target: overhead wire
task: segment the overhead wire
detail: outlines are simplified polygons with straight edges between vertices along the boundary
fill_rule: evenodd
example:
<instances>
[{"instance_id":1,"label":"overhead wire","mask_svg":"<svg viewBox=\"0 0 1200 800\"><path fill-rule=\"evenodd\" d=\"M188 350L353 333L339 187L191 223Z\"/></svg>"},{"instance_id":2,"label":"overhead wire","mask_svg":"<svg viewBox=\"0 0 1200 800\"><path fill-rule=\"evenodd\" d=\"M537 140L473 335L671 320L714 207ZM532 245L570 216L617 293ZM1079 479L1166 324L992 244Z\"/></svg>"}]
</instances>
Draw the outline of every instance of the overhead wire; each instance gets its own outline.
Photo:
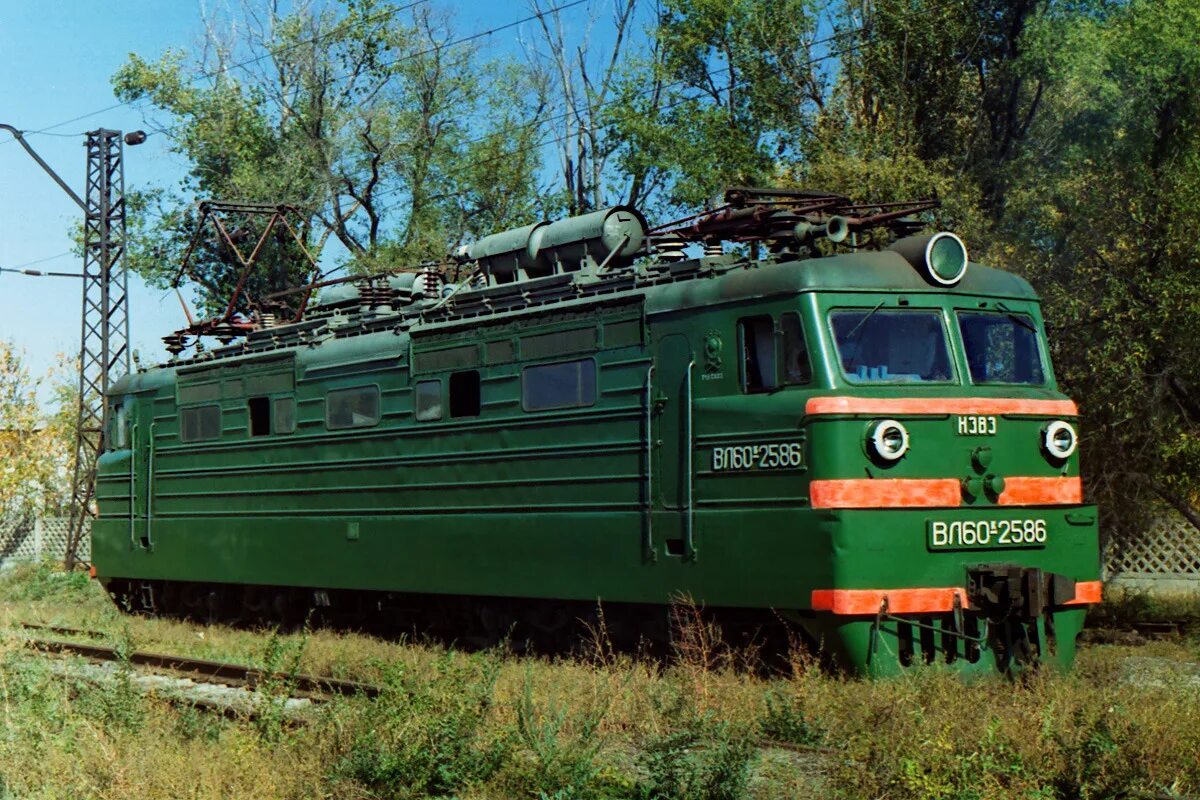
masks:
<instances>
[{"instance_id":1,"label":"overhead wire","mask_svg":"<svg viewBox=\"0 0 1200 800\"><path fill-rule=\"evenodd\" d=\"M486 165L543 148L549 145L561 143L576 134L569 132L552 138L539 140L530 145L518 148L481 160L472 162L462 168L449 171L446 176L451 177L482 165ZM855 51L861 43L813 57L799 66L808 67ZM670 110L686 103L704 99L706 95L680 97L655 109L659 113ZM568 110L551 118L524 124L518 128L536 128L556 120L564 119L572 114L572 110ZM848 36L858 36L858 30L840 32L808 44L814 47ZM672 86L676 86L688 82L683 80L639 92L636 96L645 96ZM380 191L375 197L385 197L404 191L404 186ZM595 106L594 111L624 101L628 98L615 98ZM727 91L745 86L748 80L736 81L723 88ZM478 143L498 134L490 133L483 136L468 140L464 144ZM730 68L723 68L710 74L716 75L727 72ZM436 196L432 199L441 199L454 193Z\"/></svg>"},{"instance_id":2,"label":"overhead wire","mask_svg":"<svg viewBox=\"0 0 1200 800\"><path fill-rule=\"evenodd\" d=\"M542 17L585 4L591 0L571 0L552 7L538 11L528 16L482 31L477 32L421 50L387 61L381 62L380 67L391 67L472 41L490 36L501 31L515 27ZM314 88L325 88L353 76L354 72L347 72L316 83ZM158 130L158 132L169 135L182 126L182 123Z\"/></svg>"},{"instance_id":3,"label":"overhead wire","mask_svg":"<svg viewBox=\"0 0 1200 800\"><path fill-rule=\"evenodd\" d=\"M328 31L306 40L241 61L199 74L185 82L190 85L204 80L214 78L236 69L242 69L267 58L287 52L308 44L314 44L356 27L368 25L430 2L430 0L415 0L405 5L389 8L359 20L347 20ZM72 134L51 133L54 129L125 106L136 108L143 104L143 99L122 101L36 130L24 131L24 135L75 136L84 134Z\"/></svg>"}]
</instances>

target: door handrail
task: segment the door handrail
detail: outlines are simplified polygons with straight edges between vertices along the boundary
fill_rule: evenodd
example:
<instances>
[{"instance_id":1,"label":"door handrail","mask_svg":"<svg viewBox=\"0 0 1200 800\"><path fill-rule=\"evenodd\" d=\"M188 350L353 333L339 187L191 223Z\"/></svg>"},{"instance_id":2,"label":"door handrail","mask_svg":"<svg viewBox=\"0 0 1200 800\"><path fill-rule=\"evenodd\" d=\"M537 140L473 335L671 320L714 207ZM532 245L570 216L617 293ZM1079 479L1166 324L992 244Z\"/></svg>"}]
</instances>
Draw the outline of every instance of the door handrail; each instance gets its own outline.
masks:
<instances>
[{"instance_id":1,"label":"door handrail","mask_svg":"<svg viewBox=\"0 0 1200 800\"><path fill-rule=\"evenodd\" d=\"M653 378L655 367L652 362L646 372L645 450L646 464L644 480L645 502L645 514L643 552L643 557L647 562L656 560L653 537L653 518L654 508L652 488L653 460L653 441L654 437L653 424Z\"/></svg>"},{"instance_id":2,"label":"door handrail","mask_svg":"<svg viewBox=\"0 0 1200 800\"><path fill-rule=\"evenodd\" d=\"M152 535L153 503L153 477L155 445L155 423L151 422L149 428L146 491L147 489L146 512L146 534L145 539L146 549L151 549L153 545Z\"/></svg>"},{"instance_id":3,"label":"door handrail","mask_svg":"<svg viewBox=\"0 0 1200 800\"><path fill-rule=\"evenodd\" d=\"M130 457L129 466L130 470L128 511L129 517L129 542L131 550L136 548L136 462L138 425L135 421L131 426L130 433Z\"/></svg>"},{"instance_id":4,"label":"door handrail","mask_svg":"<svg viewBox=\"0 0 1200 800\"><path fill-rule=\"evenodd\" d=\"M693 522L694 510L693 494L694 450L693 413L693 392L692 371L695 365L694 357L688 364L685 377L686 385L685 409L686 435L686 506L684 534L684 556L686 560L694 560L696 553L694 542Z\"/></svg>"}]
</instances>

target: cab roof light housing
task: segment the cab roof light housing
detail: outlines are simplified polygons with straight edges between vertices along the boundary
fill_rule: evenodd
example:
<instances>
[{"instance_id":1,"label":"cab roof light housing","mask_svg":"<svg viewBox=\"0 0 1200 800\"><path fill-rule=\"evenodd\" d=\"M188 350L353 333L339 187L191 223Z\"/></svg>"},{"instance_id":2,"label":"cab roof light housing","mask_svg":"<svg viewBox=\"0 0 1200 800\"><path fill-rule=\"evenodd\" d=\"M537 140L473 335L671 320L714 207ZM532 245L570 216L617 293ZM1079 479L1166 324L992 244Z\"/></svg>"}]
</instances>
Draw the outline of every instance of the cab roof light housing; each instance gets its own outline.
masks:
<instances>
[{"instance_id":1,"label":"cab roof light housing","mask_svg":"<svg viewBox=\"0 0 1200 800\"><path fill-rule=\"evenodd\" d=\"M969 260L967 248L960 238L952 232L944 231L930 235L906 237L895 242L888 249L898 253L903 257L928 280L935 285L946 287L957 285L963 278L967 271Z\"/></svg>"}]
</instances>

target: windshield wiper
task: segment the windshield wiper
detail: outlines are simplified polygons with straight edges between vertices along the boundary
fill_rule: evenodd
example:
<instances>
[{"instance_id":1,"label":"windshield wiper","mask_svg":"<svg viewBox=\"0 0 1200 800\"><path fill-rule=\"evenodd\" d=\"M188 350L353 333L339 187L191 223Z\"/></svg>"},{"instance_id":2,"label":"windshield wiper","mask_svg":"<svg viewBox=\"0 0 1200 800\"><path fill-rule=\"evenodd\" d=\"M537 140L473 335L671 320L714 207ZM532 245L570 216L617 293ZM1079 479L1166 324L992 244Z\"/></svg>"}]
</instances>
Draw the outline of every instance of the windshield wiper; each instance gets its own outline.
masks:
<instances>
[{"instance_id":1,"label":"windshield wiper","mask_svg":"<svg viewBox=\"0 0 1200 800\"><path fill-rule=\"evenodd\" d=\"M1017 314L1009 309L1001 302L996 302L996 308L1003 312L1007 317L1028 330L1036 334L1038 333L1037 328L1027 319Z\"/></svg>"},{"instance_id":2,"label":"windshield wiper","mask_svg":"<svg viewBox=\"0 0 1200 800\"><path fill-rule=\"evenodd\" d=\"M883 306L885 301L880 301L877 305L864 315L862 319L855 326L846 336L847 342L852 342L856 343L854 339L855 334L860 330L871 317L875 313Z\"/></svg>"}]
</instances>

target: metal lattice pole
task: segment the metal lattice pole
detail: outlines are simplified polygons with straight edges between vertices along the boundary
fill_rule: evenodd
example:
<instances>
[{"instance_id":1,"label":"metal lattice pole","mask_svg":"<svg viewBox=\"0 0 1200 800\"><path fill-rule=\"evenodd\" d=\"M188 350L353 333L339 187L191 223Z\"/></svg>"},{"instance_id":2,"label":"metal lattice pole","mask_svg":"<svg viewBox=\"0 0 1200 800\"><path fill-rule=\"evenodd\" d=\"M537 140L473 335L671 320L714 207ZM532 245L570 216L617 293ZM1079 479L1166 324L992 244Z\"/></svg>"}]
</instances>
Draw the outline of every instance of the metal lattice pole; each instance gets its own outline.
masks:
<instances>
[{"instance_id":1,"label":"metal lattice pole","mask_svg":"<svg viewBox=\"0 0 1200 800\"><path fill-rule=\"evenodd\" d=\"M93 501L97 456L102 451L107 425L107 408L105 399L111 380L130 371L128 285L124 259L126 210L124 192L123 144L120 131L100 129L87 133L87 171L85 199L84 248L81 337L80 341L76 457L72 483L70 520L65 557L67 568L73 567L78 558L78 551L94 514Z\"/></svg>"}]
</instances>

